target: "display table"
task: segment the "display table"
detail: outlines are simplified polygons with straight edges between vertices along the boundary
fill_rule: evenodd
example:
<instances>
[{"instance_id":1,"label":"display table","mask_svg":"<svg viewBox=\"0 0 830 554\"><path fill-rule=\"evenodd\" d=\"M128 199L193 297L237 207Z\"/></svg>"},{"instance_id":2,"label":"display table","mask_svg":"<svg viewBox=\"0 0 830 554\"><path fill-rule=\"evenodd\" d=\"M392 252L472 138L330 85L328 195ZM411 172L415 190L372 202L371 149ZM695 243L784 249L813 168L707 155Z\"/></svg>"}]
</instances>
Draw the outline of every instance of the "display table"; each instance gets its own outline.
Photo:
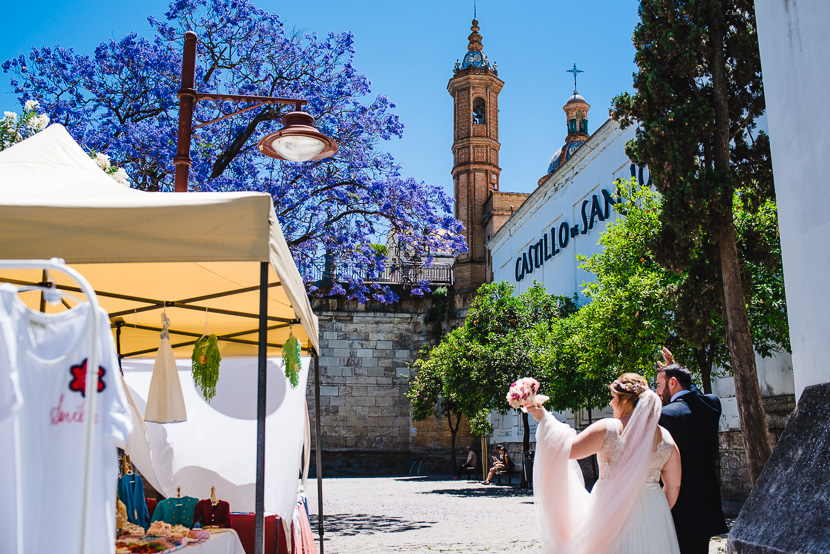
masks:
<instances>
[{"instance_id":1,"label":"display table","mask_svg":"<svg viewBox=\"0 0 830 554\"><path fill-rule=\"evenodd\" d=\"M187 546L186 548L182 549L182 554L246 554L239 537L235 531L231 529L218 531L212 529L211 537L208 541Z\"/></svg>"},{"instance_id":2,"label":"display table","mask_svg":"<svg viewBox=\"0 0 830 554\"><path fill-rule=\"evenodd\" d=\"M236 532L231 529L217 529L211 531L210 539L198 542L194 541L186 545L181 544L184 539L173 537L163 537L124 535L116 541L116 552L156 552L160 554L177 551L187 554L245 554L245 551ZM141 544L146 541L152 543L149 550Z\"/></svg>"}]
</instances>

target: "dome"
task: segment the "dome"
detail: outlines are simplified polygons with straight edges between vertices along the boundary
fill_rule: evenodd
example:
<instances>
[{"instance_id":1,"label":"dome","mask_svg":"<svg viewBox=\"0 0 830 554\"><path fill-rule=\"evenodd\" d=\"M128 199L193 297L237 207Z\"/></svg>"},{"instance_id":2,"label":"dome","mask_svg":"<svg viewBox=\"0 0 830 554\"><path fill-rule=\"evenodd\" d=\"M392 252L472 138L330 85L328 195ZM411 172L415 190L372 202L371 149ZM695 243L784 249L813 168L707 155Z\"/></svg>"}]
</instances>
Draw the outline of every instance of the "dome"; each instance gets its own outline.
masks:
<instances>
[{"instance_id":1,"label":"dome","mask_svg":"<svg viewBox=\"0 0 830 554\"><path fill-rule=\"evenodd\" d=\"M556 151L556 152L551 158L547 172L547 174L550 174L557 170L561 163L560 159L563 151L563 147Z\"/></svg>"},{"instance_id":2,"label":"dome","mask_svg":"<svg viewBox=\"0 0 830 554\"><path fill-rule=\"evenodd\" d=\"M577 149L585 143L585 141L569 141L552 156L548 169L548 174L555 172L566 160L570 158Z\"/></svg>"},{"instance_id":3,"label":"dome","mask_svg":"<svg viewBox=\"0 0 830 554\"><path fill-rule=\"evenodd\" d=\"M574 94L570 97L566 103L566 105L568 104L579 103L583 103L587 104L587 101L581 95L576 92L574 92Z\"/></svg>"},{"instance_id":4,"label":"dome","mask_svg":"<svg viewBox=\"0 0 830 554\"><path fill-rule=\"evenodd\" d=\"M469 67L490 67L489 60L486 55L482 52L478 51L469 51L464 57L462 61L461 68L465 69Z\"/></svg>"}]
</instances>

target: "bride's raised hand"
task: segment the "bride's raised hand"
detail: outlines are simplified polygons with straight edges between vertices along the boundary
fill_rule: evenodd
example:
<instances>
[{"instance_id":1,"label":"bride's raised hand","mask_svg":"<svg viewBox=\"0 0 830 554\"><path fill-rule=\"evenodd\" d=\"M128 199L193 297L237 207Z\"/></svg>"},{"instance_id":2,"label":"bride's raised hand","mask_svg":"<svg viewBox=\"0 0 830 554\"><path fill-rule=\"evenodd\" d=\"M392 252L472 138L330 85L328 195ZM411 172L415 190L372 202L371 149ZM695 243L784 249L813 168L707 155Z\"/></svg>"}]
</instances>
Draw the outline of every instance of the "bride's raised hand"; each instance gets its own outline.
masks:
<instances>
[{"instance_id":1,"label":"bride's raised hand","mask_svg":"<svg viewBox=\"0 0 830 554\"><path fill-rule=\"evenodd\" d=\"M539 404L534 404L534 405L526 407L526 411L532 415L536 421L540 421L544 417L545 409Z\"/></svg>"}]
</instances>

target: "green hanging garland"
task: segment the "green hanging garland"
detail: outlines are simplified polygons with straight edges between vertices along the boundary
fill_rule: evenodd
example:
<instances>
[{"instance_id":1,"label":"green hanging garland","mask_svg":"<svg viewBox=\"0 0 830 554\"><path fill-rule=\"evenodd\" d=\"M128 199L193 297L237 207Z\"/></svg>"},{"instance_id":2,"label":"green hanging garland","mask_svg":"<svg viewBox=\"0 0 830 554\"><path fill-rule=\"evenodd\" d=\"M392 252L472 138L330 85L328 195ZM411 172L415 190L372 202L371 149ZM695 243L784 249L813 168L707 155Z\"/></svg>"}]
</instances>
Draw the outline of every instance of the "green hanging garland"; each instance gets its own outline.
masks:
<instances>
[{"instance_id":1,"label":"green hanging garland","mask_svg":"<svg viewBox=\"0 0 830 554\"><path fill-rule=\"evenodd\" d=\"M299 382L299 373L301 369L301 348L300 341L293 336L293 333L290 332L289 336L283 347L282 358L283 356L284 368L285 374L291 384L292 388L296 388Z\"/></svg>"},{"instance_id":2,"label":"green hanging garland","mask_svg":"<svg viewBox=\"0 0 830 554\"><path fill-rule=\"evenodd\" d=\"M218 344L218 340L216 334L211 334L207 336L203 336L196 341L192 355L192 369L194 382L201 390L204 397L209 403L216 393L216 386L219 376L219 367L221 360Z\"/></svg>"}]
</instances>

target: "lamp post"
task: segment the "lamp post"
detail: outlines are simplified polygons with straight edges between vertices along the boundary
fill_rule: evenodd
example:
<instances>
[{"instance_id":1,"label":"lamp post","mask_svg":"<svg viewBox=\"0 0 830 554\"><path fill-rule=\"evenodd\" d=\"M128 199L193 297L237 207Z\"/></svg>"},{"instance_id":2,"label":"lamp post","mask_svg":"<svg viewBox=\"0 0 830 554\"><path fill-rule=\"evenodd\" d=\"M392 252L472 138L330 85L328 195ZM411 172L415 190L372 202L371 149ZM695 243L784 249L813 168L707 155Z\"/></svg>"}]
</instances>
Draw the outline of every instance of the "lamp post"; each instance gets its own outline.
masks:
<instances>
[{"instance_id":1,"label":"lamp post","mask_svg":"<svg viewBox=\"0 0 830 554\"><path fill-rule=\"evenodd\" d=\"M178 96L180 103L177 148L174 159L175 171L175 192L187 192L189 169L191 164L190 151L192 132L196 129L263 106L272 104L295 105L295 110L282 117L283 128L262 138L258 144L258 150L263 154L273 158L296 162L315 160L330 157L338 151L338 145L334 140L320 132L313 125L313 117L307 113L300 111L301 107L307 104L307 100L299 99L245 95L217 94L203 93L195 91L195 71L197 35L189 30L185 35L182 68L182 81ZM254 104L193 126L193 112L197 103L206 100L212 101L218 105L226 102Z\"/></svg>"},{"instance_id":2,"label":"lamp post","mask_svg":"<svg viewBox=\"0 0 830 554\"><path fill-rule=\"evenodd\" d=\"M296 110L282 117L283 128L262 138L258 144L258 149L262 154L277 159L298 162L327 158L338 152L338 145L334 140L320 132L313 125L313 119L309 114L300 111L306 100L273 97L200 93L195 90L195 70L197 35L189 30L185 35L182 68L182 83L178 95L180 102L177 148L175 158L175 192L187 192L189 172L191 161L190 155L191 137L194 130L241 113L271 104L294 105ZM257 393L257 435L255 501L255 554L264 554L264 490L265 468L265 427L267 376L266 355L267 329L268 261L260 263L260 309ZM193 126L193 115L195 104L205 100L213 101L219 107L222 103L231 102L237 107L242 103L254 104ZM320 485L320 430L318 418L317 435L317 456L318 490ZM319 387L318 368L316 364L316 386ZM323 552L321 519L320 523L321 535L320 551ZM316 363L318 354L314 352Z\"/></svg>"}]
</instances>

